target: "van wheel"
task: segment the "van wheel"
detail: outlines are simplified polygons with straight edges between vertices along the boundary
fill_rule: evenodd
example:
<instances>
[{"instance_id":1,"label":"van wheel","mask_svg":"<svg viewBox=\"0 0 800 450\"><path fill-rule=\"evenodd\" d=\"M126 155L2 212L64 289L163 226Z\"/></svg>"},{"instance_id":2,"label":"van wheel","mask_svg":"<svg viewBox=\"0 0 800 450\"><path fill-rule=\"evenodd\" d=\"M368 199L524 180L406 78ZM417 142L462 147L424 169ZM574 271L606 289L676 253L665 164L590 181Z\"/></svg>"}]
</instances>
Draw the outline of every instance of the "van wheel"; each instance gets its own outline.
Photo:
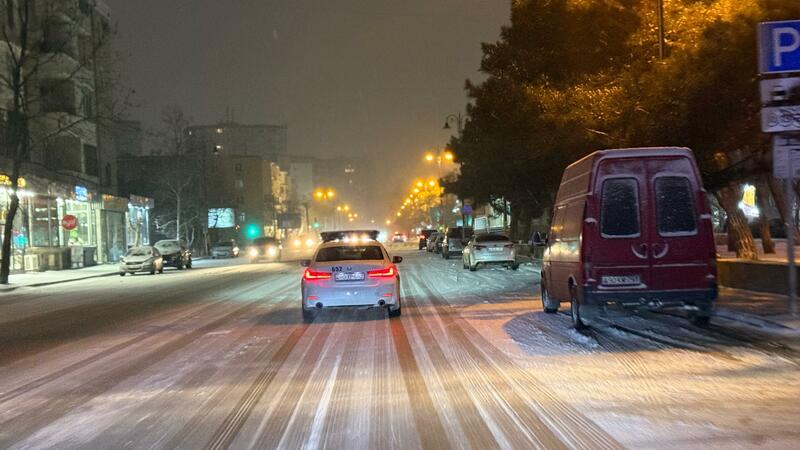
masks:
<instances>
[{"instance_id":1,"label":"van wheel","mask_svg":"<svg viewBox=\"0 0 800 450\"><path fill-rule=\"evenodd\" d=\"M586 324L583 321L580 316L580 307L574 287L570 289L570 293L571 315L574 326L576 330L584 330L588 328Z\"/></svg>"},{"instance_id":2,"label":"van wheel","mask_svg":"<svg viewBox=\"0 0 800 450\"><path fill-rule=\"evenodd\" d=\"M700 327L706 327L710 325L710 320L711 316L706 314L689 314L689 321L694 325Z\"/></svg>"},{"instance_id":3,"label":"van wheel","mask_svg":"<svg viewBox=\"0 0 800 450\"><path fill-rule=\"evenodd\" d=\"M548 314L552 314L557 313L560 305L559 303L550 297L548 292L544 283L541 283L541 297L542 305L544 312Z\"/></svg>"}]
</instances>

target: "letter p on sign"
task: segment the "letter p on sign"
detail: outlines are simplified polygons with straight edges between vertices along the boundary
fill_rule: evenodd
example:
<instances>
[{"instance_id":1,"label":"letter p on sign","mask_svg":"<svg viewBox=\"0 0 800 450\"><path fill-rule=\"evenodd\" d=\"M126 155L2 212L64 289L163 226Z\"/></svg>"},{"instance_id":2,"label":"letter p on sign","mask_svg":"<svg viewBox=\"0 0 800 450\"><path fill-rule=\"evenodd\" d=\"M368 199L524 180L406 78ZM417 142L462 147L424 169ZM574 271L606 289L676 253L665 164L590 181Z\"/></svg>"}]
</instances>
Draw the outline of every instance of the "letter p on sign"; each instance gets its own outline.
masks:
<instances>
[{"instance_id":1,"label":"letter p on sign","mask_svg":"<svg viewBox=\"0 0 800 450\"><path fill-rule=\"evenodd\" d=\"M800 72L800 20L793 21L769 22L759 24L759 40L760 70L761 74L796 72Z\"/></svg>"}]
</instances>

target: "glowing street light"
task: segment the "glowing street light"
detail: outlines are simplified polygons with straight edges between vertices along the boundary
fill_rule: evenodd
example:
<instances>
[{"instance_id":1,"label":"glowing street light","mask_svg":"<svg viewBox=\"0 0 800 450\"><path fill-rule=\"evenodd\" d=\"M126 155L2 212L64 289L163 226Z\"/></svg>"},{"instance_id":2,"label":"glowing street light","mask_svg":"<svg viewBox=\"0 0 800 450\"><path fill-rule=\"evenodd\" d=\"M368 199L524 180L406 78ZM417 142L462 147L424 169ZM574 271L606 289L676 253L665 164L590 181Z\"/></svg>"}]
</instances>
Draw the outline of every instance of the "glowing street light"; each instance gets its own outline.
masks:
<instances>
[{"instance_id":1,"label":"glowing street light","mask_svg":"<svg viewBox=\"0 0 800 450\"><path fill-rule=\"evenodd\" d=\"M433 162L435 158L435 156L431 153L427 153L425 156L425 160L428 162Z\"/></svg>"},{"instance_id":2,"label":"glowing street light","mask_svg":"<svg viewBox=\"0 0 800 450\"><path fill-rule=\"evenodd\" d=\"M448 151L446 152L444 152L443 156L446 161L453 161L454 157L453 153Z\"/></svg>"}]
</instances>

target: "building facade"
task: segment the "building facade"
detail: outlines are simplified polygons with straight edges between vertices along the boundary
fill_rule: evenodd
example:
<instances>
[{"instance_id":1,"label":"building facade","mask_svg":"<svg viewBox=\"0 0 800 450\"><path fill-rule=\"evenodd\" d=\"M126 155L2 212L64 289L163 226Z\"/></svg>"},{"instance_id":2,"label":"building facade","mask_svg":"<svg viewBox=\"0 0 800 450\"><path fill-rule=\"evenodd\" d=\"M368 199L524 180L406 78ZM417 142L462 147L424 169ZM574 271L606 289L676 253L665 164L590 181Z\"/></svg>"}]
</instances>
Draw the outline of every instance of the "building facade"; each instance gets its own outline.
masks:
<instances>
[{"instance_id":1,"label":"building facade","mask_svg":"<svg viewBox=\"0 0 800 450\"><path fill-rule=\"evenodd\" d=\"M19 194L20 208L14 219L12 270L62 269L118 260L127 248L128 199L117 196L116 150L111 129L113 121L113 88L110 40L112 36L110 11L101 0L31 1L32 19L27 30L23 30L18 8L25 0L5 2L2 26L8 39L0 45L0 59L7 66L13 62L10 51L19 52L23 33L28 35L30 61L20 69L24 80L24 98L30 147L22 166ZM0 227L8 220L10 175L15 152L4 139L0 153ZM13 87L7 83L0 83L0 108L4 138L14 96Z\"/></svg>"}]
</instances>

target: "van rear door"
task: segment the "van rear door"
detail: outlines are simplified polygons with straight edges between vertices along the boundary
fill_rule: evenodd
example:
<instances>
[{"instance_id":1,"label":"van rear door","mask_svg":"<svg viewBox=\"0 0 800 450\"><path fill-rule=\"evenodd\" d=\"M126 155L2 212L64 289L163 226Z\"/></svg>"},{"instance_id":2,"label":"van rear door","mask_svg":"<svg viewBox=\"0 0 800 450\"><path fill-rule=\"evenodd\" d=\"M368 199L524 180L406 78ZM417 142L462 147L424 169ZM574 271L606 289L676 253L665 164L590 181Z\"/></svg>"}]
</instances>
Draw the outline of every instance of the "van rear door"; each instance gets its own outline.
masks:
<instances>
[{"instance_id":1,"label":"van rear door","mask_svg":"<svg viewBox=\"0 0 800 450\"><path fill-rule=\"evenodd\" d=\"M662 291L688 289L707 289L712 281L708 277L711 272L710 261L714 253L713 236L707 204L694 165L690 159L684 156L650 158L646 163L652 197L654 205L649 212L650 257L652 272L650 285L653 290Z\"/></svg>"},{"instance_id":2,"label":"van rear door","mask_svg":"<svg viewBox=\"0 0 800 450\"><path fill-rule=\"evenodd\" d=\"M646 213L648 205L646 165L642 159L602 159L598 166L593 199L589 204L584 235L585 271L597 286L599 290L628 290L647 289L651 282L650 264L648 256L648 233L651 217Z\"/></svg>"}]
</instances>

